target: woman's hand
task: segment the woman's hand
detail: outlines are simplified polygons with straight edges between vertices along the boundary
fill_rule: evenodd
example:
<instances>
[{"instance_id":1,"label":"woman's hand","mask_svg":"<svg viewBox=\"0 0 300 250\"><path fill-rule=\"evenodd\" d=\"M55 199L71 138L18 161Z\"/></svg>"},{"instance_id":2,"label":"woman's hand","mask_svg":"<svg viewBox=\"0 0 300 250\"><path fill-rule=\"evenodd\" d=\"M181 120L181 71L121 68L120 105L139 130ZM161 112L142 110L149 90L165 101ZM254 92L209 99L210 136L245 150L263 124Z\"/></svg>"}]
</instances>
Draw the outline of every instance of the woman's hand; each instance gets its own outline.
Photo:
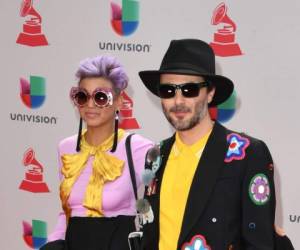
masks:
<instances>
[{"instance_id":1,"label":"woman's hand","mask_svg":"<svg viewBox=\"0 0 300 250\"><path fill-rule=\"evenodd\" d=\"M276 225L274 225L276 233L281 236L282 236L282 237L286 235L285 231L281 228Z\"/></svg>"}]
</instances>

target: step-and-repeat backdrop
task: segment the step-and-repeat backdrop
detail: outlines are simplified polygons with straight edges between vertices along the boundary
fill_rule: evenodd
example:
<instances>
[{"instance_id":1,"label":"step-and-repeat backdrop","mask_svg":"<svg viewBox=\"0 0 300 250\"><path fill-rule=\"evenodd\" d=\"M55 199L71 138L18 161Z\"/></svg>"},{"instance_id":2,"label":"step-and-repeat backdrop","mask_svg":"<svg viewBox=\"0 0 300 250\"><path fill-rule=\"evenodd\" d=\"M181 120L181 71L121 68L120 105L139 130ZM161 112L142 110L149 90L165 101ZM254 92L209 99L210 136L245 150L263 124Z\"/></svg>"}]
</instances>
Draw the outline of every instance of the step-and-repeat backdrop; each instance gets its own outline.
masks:
<instances>
[{"instance_id":1,"label":"step-and-repeat backdrop","mask_svg":"<svg viewBox=\"0 0 300 250\"><path fill-rule=\"evenodd\" d=\"M0 248L4 250L38 249L45 241L55 226L60 208L58 189L57 144L63 138L76 133L78 125L78 116L69 99L69 89L76 84L75 72L81 59L107 53L118 57L125 67L130 77L130 84L124 95L124 105L121 111L123 118L122 126L157 141L170 135L173 131L162 114L159 99L148 93L138 77L138 71L148 69L158 69L163 55L172 39L189 38L198 38L210 43L216 53L217 71L233 80L235 84L235 91L230 100L212 111L215 118L231 129L244 132L264 140L268 145L275 161L275 166L277 201L276 222L285 229L294 243L296 250L300 248L299 234L300 230L299 141L300 74L299 67L300 49L300 27L299 22L300 4L299 0L281 1L238 1L194 0L184 1L164 0L92 0L88 1L26 0L1 0L0 5L0 26L1 33L0 46L1 96L0 100L1 118L1 144L0 151L2 162L0 188L1 211Z\"/></svg>"}]
</instances>

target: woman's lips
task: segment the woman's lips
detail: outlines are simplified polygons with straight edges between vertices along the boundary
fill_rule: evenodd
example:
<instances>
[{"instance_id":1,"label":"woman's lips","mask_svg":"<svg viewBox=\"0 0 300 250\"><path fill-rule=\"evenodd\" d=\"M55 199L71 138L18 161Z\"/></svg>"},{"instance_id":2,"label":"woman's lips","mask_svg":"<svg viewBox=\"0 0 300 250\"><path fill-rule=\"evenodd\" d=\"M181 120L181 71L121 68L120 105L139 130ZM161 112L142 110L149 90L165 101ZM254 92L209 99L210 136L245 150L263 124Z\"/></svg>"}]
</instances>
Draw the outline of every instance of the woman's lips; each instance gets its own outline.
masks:
<instances>
[{"instance_id":1,"label":"woman's lips","mask_svg":"<svg viewBox=\"0 0 300 250\"><path fill-rule=\"evenodd\" d=\"M86 112L85 115L87 118L95 118L99 116L99 114L95 112Z\"/></svg>"}]
</instances>

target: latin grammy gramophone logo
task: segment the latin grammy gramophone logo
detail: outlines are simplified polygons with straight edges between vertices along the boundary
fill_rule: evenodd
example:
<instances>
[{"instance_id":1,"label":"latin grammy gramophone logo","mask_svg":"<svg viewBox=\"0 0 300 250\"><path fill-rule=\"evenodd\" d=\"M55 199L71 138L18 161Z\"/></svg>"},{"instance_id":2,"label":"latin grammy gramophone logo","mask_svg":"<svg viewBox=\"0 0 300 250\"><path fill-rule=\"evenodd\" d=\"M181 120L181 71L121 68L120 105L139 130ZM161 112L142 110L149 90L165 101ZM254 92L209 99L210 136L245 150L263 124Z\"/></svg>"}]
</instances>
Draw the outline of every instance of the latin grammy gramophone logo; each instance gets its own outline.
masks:
<instances>
[{"instance_id":1,"label":"latin grammy gramophone logo","mask_svg":"<svg viewBox=\"0 0 300 250\"><path fill-rule=\"evenodd\" d=\"M131 98L123 91L121 95L123 98L123 102L122 106L120 110L121 120L120 124L120 128L127 129L139 129L140 127L137 121L133 116L133 102Z\"/></svg>"},{"instance_id":2,"label":"latin grammy gramophone logo","mask_svg":"<svg viewBox=\"0 0 300 250\"><path fill-rule=\"evenodd\" d=\"M21 4L20 12L20 16L23 17L27 18L25 21L23 25L23 30L19 35L16 41L16 43L29 46L44 46L49 45L45 36L42 32L41 23L42 23L42 19L39 13L34 9L33 4L33 0L23 0Z\"/></svg>"},{"instance_id":3,"label":"latin grammy gramophone logo","mask_svg":"<svg viewBox=\"0 0 300 250\"><path fill-rule=\"evenodd\" d=\"M48 187L46 183L43 180L43 166L39 163L35 157L35 153L33 149L29 148L24 154L23 160L23 164L26 168L25 176L24 180L20 183L19 189L35 193L43 193L50 192Z\"/></svg>"},{"instance_id":4,"label":"latin grammy gramophone logo","mask_svg":"<svg viewBox=\"0 0 300 250\"><path fill-rule=\"evenodd\" d=\"M213 13L211 24L220 26L223 25L222 28L218 28L216 32L214 34L213 42L210 43L210 44L214 51L217 56L226 57L233 56L242 55L242 53L239 44L235 42L235 40L236 24L231 20L227 14L227 7L224 3L220 3L215 9Z\"/></svg>"}]
</instances>

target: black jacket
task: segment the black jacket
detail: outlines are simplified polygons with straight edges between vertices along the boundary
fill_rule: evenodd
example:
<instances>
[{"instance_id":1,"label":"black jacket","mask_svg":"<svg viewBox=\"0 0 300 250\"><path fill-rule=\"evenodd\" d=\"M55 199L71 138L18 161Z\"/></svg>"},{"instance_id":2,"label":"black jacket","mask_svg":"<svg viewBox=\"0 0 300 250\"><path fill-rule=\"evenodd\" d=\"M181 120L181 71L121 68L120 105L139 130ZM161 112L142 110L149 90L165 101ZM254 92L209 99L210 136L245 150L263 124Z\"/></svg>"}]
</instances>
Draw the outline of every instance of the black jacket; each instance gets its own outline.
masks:
<instances>
[{"instance_id":1,"label":"black jacket","mask_svg":"<svg viewBox=\"0 0 300 250\"><path fill-rule=\"evenodd\" d=\"M216 250L240 249L247 250L275 250L275 234L274 230L275 208L275 194L273 176L273 164L271 156L266 144L262 141L243 134L231 131L216 122L205 147L195 173L189 193L178 242L177 249L182 249L183 244L188 244L195 236L200 235L204 238L211 249ZM174 135L162 142L161 151L161 165L156 175L156 194L147 195L147 187L145 194L150 203L154 213L154 222L144 225L143 250L157 250L159 239L159 198L162 178L169 155L175 139ZM239 141L235 142L237 137Z\"/></svg>"}]
</instances>

